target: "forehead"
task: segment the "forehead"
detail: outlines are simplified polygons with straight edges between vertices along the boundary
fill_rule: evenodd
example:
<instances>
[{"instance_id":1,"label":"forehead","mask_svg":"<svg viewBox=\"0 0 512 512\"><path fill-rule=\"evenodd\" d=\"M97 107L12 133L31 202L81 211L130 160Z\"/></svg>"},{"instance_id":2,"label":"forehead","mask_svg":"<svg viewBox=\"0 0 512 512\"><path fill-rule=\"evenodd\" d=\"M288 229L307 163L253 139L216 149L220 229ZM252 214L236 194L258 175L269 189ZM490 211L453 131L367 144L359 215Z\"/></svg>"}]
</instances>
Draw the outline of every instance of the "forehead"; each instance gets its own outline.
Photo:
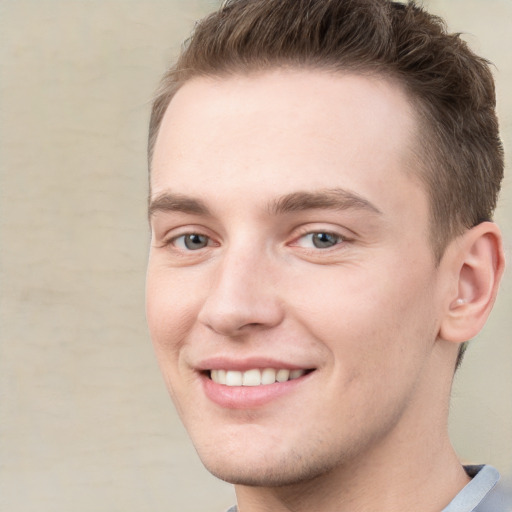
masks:
<instances>
[{"instance_id":1,"label":"forehead","mask_svg":"<svg viewBox=\"0 0 512 512\"><path fill-rule=\"evenodd\" d=\"M382 183L396 178L397 173L402 181L410 178L417 130L416 118L407 96L399 85L382 76L365 76L308 70L274 70L266 72L217 78L203 77L191 80L178 91L166 111L155 145L152 169L152 195L158 195L171 187L187 194L200 194L219 190L219 184L233 188L240 184L255 191L260 190L262 176L283 193L304 189L338 186L366 195L377 194Z\"/></svg>"}]
</instances>

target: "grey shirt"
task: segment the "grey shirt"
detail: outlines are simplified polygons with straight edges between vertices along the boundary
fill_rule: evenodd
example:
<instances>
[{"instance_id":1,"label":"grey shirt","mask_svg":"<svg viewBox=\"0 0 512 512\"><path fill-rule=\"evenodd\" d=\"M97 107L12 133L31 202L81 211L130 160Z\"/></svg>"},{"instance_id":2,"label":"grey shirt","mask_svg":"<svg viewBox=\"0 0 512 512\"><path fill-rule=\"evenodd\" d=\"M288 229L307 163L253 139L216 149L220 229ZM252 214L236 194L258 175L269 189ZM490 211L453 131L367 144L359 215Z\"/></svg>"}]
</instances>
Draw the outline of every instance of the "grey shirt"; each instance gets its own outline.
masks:
<instances>
[{"instance_id":1,"label":"grey shirt","mask_svg":"<svg viewBox=\"0 0 512 512\"><path fill-rule=\"evenodd\" d=\"M455 497L448 506L444 508L442 512L512 512L512 496L509 489L499 482L500 476L497 470L491 466L487 465L481 466L465 466L465 470L472 479Z\"/></svg>"},{"instance_id":2,"label":"grey shirt","mask_svg":"<svg viewBox=\"0 0 512 512\"><path fill-rule=\"evenodd\" d=\"M465 466L466 472L472 479L441 512L512 512L512 491L499 483L500 476L497 470L491 466L487 465L480 466ZM237 506L233 506L226 512L238 512Z\"/></svg>"}]
</instances>

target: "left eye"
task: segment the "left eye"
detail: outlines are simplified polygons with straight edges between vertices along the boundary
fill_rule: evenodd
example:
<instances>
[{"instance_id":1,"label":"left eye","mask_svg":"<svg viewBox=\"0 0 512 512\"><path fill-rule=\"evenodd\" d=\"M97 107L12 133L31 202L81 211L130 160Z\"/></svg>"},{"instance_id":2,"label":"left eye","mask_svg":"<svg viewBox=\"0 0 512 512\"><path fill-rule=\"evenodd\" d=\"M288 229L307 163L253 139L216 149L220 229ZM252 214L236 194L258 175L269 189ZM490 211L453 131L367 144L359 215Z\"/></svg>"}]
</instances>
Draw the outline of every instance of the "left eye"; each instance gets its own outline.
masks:
<instances>
[{"instance_id":1,"label":"left eye","mask_svg":"<svg viewBox=\"0 0 512 512\"><path fill-rule=\"evenodd\" d=\"M210 241L210 240L207 236L195 233L191 233L189 234L183 235L176 237L173 241L173 243L177 248L185 250L198 250L208 246Z\"/></svg>"},{"instance_id":2,"label":"left eye","mask_svg":"<svg viewBox=\"0 0 512 512\"><path fill-rule=\"evenodd\" d=\"M303 247L313 247L318 249L322 249L329 248L336 245L340 243L344 240L342 236L337 234L326 232L316 232L312 233L309 233L303 236L299 240L299 245Z\"/></svg>"}]
</instances>

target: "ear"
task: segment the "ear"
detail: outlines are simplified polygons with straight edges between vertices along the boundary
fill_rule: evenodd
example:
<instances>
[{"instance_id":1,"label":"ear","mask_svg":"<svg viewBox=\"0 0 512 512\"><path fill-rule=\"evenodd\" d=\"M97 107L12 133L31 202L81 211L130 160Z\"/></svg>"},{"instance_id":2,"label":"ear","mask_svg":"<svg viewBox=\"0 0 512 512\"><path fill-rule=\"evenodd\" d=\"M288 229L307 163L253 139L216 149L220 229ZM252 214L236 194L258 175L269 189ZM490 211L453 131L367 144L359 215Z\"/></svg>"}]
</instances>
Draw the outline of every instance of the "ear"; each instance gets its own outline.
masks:
<instances>
[{"instance_id":1,"label":"ear","mask_svg":"<svg viewBox=\"0 0 512 512\"><path fill-rule=\"evenodd\" d=\"M439 338L452 342L461 343L470 340L481 330L489 315L496 297L500 280L504 270L504 257L501 233L497 225L491 222L484 222L469 230L453 242L454 246L446 255L450 260L448 265L454 278L452 282L454 284L448 292L445 309L439 332Z\"/></svg>"}]
</instances>

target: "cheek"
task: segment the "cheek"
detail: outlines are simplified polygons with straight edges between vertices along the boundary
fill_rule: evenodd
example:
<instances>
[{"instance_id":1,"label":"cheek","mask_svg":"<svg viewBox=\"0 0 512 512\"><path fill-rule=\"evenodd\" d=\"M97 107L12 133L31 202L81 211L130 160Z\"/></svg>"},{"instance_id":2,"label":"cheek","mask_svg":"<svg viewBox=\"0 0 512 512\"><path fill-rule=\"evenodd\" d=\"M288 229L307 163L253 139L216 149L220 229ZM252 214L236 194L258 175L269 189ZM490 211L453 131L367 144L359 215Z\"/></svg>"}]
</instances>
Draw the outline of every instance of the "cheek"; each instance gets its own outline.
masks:
<instances>
[{"instance_id":1,"label":"cheek","mask_svg":"<svg viewBox=\"0 0 512 512\"><path fill-rule=\"evenodd\" d=\"M349 374L352 367L354 372L361 368L380 374L394 370L398 366L406 364L407 355L410 354L411 363L416 364L415 358L426 350L426 341L435 338L435 331L429 280L419 272L406 272L388 265L385 277L382 272L372 272L365 268L341 268L328 279L322 279L331 286L319 288L317 280L304 282L305 288L300 292L294 309L310 331L326 344L335 357L336 364L343 365Z\"/></svg>"},{"instance_id":2,"label":"cheek","mask_svg":"<svg viewBox=\"0 0 512 512\"><path fill-rule=\"evenodd\" d=\"M151 337L158 357L172 358L182 345L187 334L192 327L196 316L197 308L196 294L187 289L185 284L176 279L171 272L161 269L155 269L149 265L146 286L146 316Z\"/></svg>"},{"instance_id":3,"label":"cheek","mask_svg":"<svg viewBox=\"0 0 512 512\"><path fill-rule=\"evenodd\" d=\"M156 357L168 391L180 416L183 414L180 397L185 397L185 404L187 399L189 377L180 363L180 359L187 336L193 326L195 318L195 306L190 302L194 295L183 290L183 286L169 275L169 271L155 269L149 265L146 286L146 314L148 326Z\"/></svg>"},{"instance_id":4,"label":"cheek","mask_svg":"<svg viewBox=\"0 0 512 512\"><path fill-rule=\"evenodd\" d=\"M352 418L364 429L364 424L370 425L393 419L404 406L416 387L417 381L427 360L429 345L436 338L430 303L421 286L412 288L410 279L396 279L387 281L372 279L351 280L346 277L343 287L322 292L308 293L307 301L315 303L316 314L307 316L303 323L316 340L322 343L330 355L326 366L328 379L325 388L326 399L330 399L333 406L324 410L337 411L335 424L343 424L347 417ZM300 310L305 311L303 302Z\"/></svg>"}]
</instances>

